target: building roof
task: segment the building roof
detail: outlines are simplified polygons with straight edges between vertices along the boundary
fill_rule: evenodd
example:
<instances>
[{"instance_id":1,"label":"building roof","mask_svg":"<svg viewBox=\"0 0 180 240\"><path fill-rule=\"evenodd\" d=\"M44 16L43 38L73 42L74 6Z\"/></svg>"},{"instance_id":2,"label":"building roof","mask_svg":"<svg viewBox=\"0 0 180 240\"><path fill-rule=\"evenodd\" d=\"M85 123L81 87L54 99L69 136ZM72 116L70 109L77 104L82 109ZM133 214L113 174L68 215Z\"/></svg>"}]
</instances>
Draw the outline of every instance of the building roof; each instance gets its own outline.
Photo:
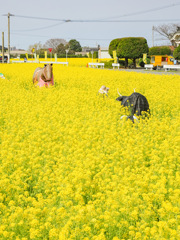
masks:
<instances>
[{"instance_id":1,"label":"building roof","mask_svg":"<svg viewBox=\"0 0 180 240\"><path fill-rule=\"evenodd\" d=\"M177 41L175 40L179 41L180 39L180 32L177 32L172 36L171 41L173 40Z\"/></svg>"},{"instance_id":2,"label":"building roof","mask_svg":"<svg viewBox=\"0 0 180 240\"><path fill-rule=\"evenodd\" d=\"M12 54L26 54L28 52L24 50L11 50L10 53L10 54L14 55Z\"/></svg>"},{"instance_id":3,"label":"building roof","mask_svg":"<svg viewBox=\"0 0 180 240\"><path fill-rule=\"evenodd\" d=\"M108 51L109 49L109 47L100 47L100 50L103 51Z\"/></svg>"},{"instance_id":4,"label":"building roof","mask_svg":"<svg viewBox=\"0 0 180 240\"><path fill-rule=\"evenodd\" d=\"M96 47L82 47L82 52L88 52L95 51L93 52L98 51L98 48Z\"/></svg>"},{"instance_id":5,"label":"building roof","mask_svg":"<svg viewBox=\"0 0 180 240\"><path fill-rule=\"evenodd\" d=\"M175 48L174 46L169 46L170 50L173 52Z\"/></svg>"}]
</instances>

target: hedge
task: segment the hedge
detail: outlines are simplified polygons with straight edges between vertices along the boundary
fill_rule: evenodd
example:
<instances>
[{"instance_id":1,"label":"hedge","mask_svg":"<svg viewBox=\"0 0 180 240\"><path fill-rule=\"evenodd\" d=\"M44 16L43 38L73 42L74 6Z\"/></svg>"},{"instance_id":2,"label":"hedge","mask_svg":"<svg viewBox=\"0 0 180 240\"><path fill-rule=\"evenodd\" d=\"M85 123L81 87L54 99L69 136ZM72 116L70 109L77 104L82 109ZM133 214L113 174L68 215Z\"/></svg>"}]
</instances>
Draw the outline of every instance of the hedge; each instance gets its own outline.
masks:
<instances>
[{"instance_id":1,"label":"hedge","mask_svg":"<svg viewBox=\"0 0 180 240\"><path fill-rule=\"evenodd\" d=\"M171 55L172 53L170 48L168 47L170 46L155 46L157 47L153 47L149 48L149 53L150 57L152 55Z\"/></svg>"}]
</instances>

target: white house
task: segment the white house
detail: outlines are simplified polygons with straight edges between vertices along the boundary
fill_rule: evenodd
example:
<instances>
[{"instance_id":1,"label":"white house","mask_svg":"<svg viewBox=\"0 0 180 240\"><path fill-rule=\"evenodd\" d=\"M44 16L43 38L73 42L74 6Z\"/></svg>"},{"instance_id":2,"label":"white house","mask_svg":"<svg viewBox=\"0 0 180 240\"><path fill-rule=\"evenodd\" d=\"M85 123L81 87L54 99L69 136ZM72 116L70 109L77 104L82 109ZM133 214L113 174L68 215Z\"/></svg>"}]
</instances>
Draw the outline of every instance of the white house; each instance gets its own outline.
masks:
<instances>
[{"instance_id":1,"label":"white house","mask_svg":"<svg viewBox=\"0 0 180 240\"><path fill-rule=\"evenodd\" d=\"M172 44L174 47L178 47L180 44L180 26L179 28L178 26L177 31L172 37L170 40Z\"/></svg>"},{"instance_id":2,"label":"white house","mask_svg":"<svg viewBox=\"0 0 180 240\"><path fill-rule=\"evenodd\" d=\"M98 58L100 59L109 58L107 59L112 59L110 55L109 54L108 49L109 51L108 47L100 47L98 51Z\"/></svg>"}]
</instances>

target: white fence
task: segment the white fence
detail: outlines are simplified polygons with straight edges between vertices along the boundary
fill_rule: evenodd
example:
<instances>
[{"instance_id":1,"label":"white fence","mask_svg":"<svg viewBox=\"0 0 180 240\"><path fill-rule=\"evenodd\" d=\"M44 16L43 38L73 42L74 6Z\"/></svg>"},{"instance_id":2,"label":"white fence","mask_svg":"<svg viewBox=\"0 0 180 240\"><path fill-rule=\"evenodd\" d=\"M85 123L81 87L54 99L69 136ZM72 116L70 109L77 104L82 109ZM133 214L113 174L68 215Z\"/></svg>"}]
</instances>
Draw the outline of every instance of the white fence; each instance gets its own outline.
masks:
<instances>
[{"instance_id":1,"label":"white fence","mask_svg":"<svg viewBox=\"0 0 180 240\"><path fill-rule=\"evenodd\" d=\"M10 61L13 63L39 63L50 64L51 63L56 64L67 65L67 67L69 63L67 62L58 62L44 61L27 61L15 60Z\"/></svg>"},{"instance_id":2,"label":"white fence","mask_svg":"<svg viewBox=\"0 0 180 240\"><path fill-rule=\"evenodd\" d=\"M180 69L180 65L164 65L163 67L165 70L166 72L169 68L169 71L171 69L175 69L176 70Z\"/></svg>"},{"instance_id":3,"label":"white fence","mask_svg":"<svg viewBox=\"0 0 180 240\"><path fill-rule=\"evenodd\" d=\"M88 65L91 69L91 67L96 67L97 69L100 65L101 68L104 68L104 63L88 63Z\"/></svg>"},{"instance_id":4,"label":"white fence","mask_svg":"<svg viewBox=\"0 0 180 240\"><path fill-rule=\"evenodd\" d=\"M146 69L147 71L148 69L152 70L154 66L152 65L154 64L145 64L145 66L144 66Z\"/></svg>"},{"instance_id":5,"label":"white fence","mask_svg":"<svg viewBox=\"0 0 180 240\"><path fill-rule=\"evenodd\" d=\"M116 66L119 70L120 64L118 63L112 63L112 66L114 70L115 68Z\"/></svg>"}]
</instances>

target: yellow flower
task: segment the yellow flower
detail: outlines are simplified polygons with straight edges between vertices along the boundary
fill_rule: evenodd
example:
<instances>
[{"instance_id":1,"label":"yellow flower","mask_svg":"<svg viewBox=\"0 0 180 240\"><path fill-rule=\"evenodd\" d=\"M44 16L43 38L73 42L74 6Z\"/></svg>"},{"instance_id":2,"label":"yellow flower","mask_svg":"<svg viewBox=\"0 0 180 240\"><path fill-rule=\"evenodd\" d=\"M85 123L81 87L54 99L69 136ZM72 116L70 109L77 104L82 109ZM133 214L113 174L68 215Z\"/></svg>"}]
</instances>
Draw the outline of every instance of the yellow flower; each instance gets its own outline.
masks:
<instances>
[{"instance_id":1,"label":"yellow flower","mask_svg":"<svg viewBox=\"0 0 180 240\"><path fill-rule=\"evenodd\" d=\"M140 232L136 232L135 237L135 239L143 239L140 237L142 237Z\"/></svg>"},{"instance_id":2,"label":"yellow flower","mask_svg":"<svg viewBox=\"0 0 180 240\"><path fill-rule=\"evenodd\" d=\"M92 69L85 67L90 59L69 59L69 66L65 67L54 64L53 69L55 84L54 88L35 88L32 83L32 76L35 68L44 65L39 63L13 64L5 64L0 67L6 79L0 79L0 141L1 145L0 168L0 215L1 219L0 232L0 238L17 239L39 239L43 238L66 240L72 239L113 240L133 238L134 239L168 239L178 239L180 221L179 210L179 187L180 175L178 170L179 148L179 100L180 76L175 74L171 75L162 75L142 74L133 72ZM128 112L117 100L117 87L123 95L131 95L133 88L147 97L150 107L151 113L148 119L139 119L139 124L134 124L130 121L121 121L120 117ZM108 97L97 96L99 88L104 85L110 88Z\"/></svg>"},{"instance_id":3,"label":"yellow flower","mask_svg":"<svg viewBox=\"0 0 180 240\"><path fill-rule=\"evenodd\" d=\"M39 230L37 229L31 228L30 231L30 239L34 239L38 237L39 233Z\"/></svg>"},{"instance_id":4,"label":"yellow flower","mask_svg":"<svg viewBox=\"0 0 180 240\"><path fill-rule=\"evenodd\" d=\"M55 228L54 228L50 230L49 233L49 238L52 239L56 238L57 240L58 234L58 230Z\"/></svg>"}]
</instances>

